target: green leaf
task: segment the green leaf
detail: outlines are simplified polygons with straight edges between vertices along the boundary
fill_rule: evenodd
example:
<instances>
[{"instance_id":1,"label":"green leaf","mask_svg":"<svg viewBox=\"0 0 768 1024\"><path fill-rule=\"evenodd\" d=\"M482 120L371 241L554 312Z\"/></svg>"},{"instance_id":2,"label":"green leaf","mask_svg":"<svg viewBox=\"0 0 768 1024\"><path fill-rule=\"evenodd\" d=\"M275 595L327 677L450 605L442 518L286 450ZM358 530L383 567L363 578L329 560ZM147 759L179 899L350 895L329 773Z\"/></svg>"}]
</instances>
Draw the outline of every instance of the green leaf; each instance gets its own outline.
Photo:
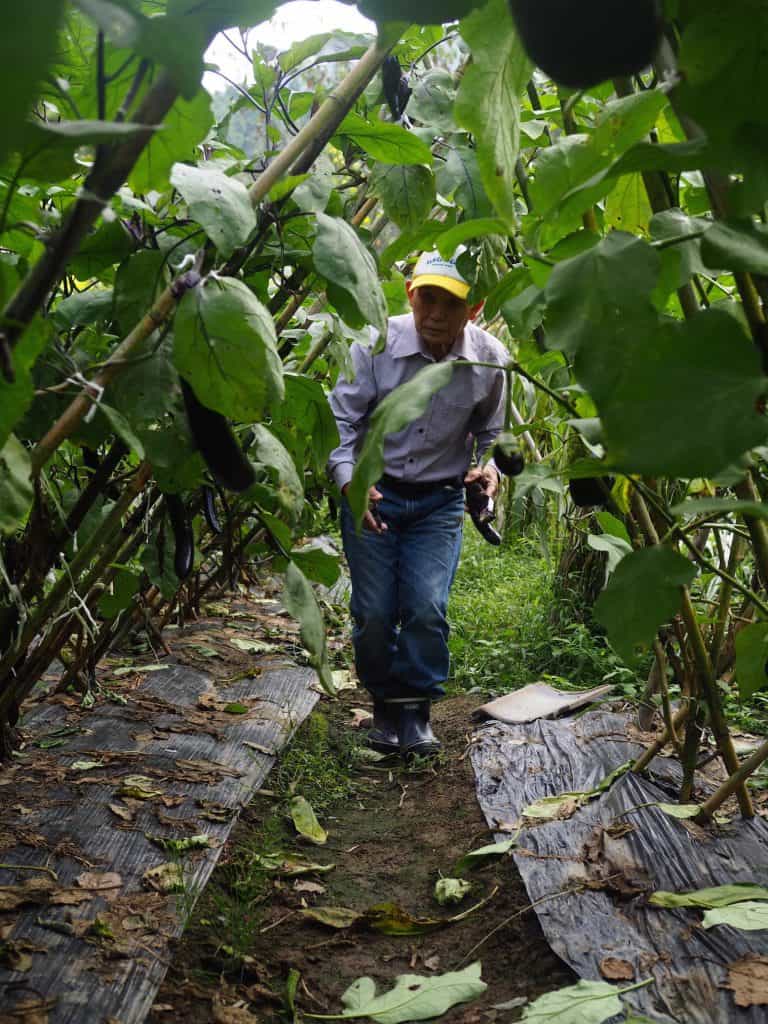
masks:
<instances>
[{"instance_id":1,"label":"green leaf","mask_svg":"<svg viewBox=\"0 0 768 1024\"><path fill-rule=\"evenodd\" d=\"M444 877L437 880L434 889L434 896L438 904L442 906L452 904L456 904L460 902L468 895L472 888L472 883L466 880L457 878L446 878Z\"/></svg>"},{"instance_id":2,"label":"green leaf","mask_svg":"<svg viewBox=\"0 0 768 1024\"><path fill-rule=\"evenodd\" d=\"M666 908L691 907L707 909L724 907L747 901L768 900L768 888L748 883L734 883L681 893L677 893L660 890L653 893L649 898L649 903Z\"/></svg>"},{"instance_id":3,"label":"green leaf","mask_svg":"<svg viewBox=\"0 0 768 1024\"><path fill-rule=\"evenodd\" d=\"M596 518L604 534L624 540L630 545L631 539L624 523L614 515L606 511L601 511L596 514Z\"/></svg>"},{"instance_id":4,"label":"green leaf","mask_svg":"<svg viewBox=\"0 0 768 1024\"><path fill-rule=\"evenodd\" d=\"M27 117L38 94L38 87L48 67L55 60L59 25L66 5L64 0L37 0L33 8L14 12L7 10L0 39L0 94L3 98L0 120L0 166L4 163L8 154L16 149L24 135Z\"/></svg>"},{"instance_id":5,"label":"green leaf","mask_svg":"<svg viewBox=\"0 0 768 1024\"><path fill-rule=\"evenodd\" d=\"M115 220L101 224L97 230L85 240L69 264L69 270L82 281L96 276L102 271L116 263L120 263L134 251L135 241L120 221Z\"/></svg>"},{"instance_id":6,"label":"green leaf","mask_svg":"<svg viewBox=\"0 0 768 1024\"><path fill-rule=\"evenodd\" d=\"M758 354L741 324L721 302L688 320L668 322L647 334L637 324L628 324L625 340L611 351L607 338L594 339L588 350L582 350L577 361L577 375L596 401L604 429L604 442L610 463L637 473L652 476L712 477L751 448L761 444L768 434L768 421L761 409L765 388Z\"/></svg>"},{"instance_id":7,"label":"green leaf","mask_svg":"<svg viewBox=\"0 0 768 1024\"><path fill-rule=\"evenodd\" d=\"M339 558L318 547L307 546L303 548L295 548L290 551L291 560L295 563L310 580L320 583L327 587L332 587L339 577L340 573Z\"/></svg>"},{"instance_id":8,"label":"green leaf","mask_svg":"<svg viewBox=\"0 0 768 1024\"><path fill-rule=\"evenodd\" d=\"M0 452L0 533L7 535L14 533L25 521L35 493L30 479L31 467L30 458L24 446L11 434L6 440Z\"/></svg>"},{"instance_id":9,"label":"green leaf","mask_svg":"<svg viewBox=\"0 0 768 1024\"><path fill-rule=\"evenodd\" d=\"M506 228L502 221L495 218L476 218L478 219L465 220L438 236L436 246L442 256L448 258L452 255L458 246L467 241L491 235L506 235Z\"/></svg>"},{"instance_id":10,"label":"green leaf","mask_svg":"<svg viewBox=\"0 0 768 1024\"><path fill-rule=\"evenodd\" d=\"M359 529L367 506L368 488L379 479L384 468L383 445L387 436L400 430L424 413L433 395L448 383L452 376L453 364L449 363L435 363L422 369L408 381L390 392L376 408L372 416L347 494L350 506Z\"/></svg>"},{"instance_id":11,"label":"green leaf","mask_svg":"<svg viewBox=\"0 0 768 1024\"><path fill-rule=\"evenodd\" d=\"M428 125L434 130L445 134L455 128L453 109L456 88L453 75L444 68L435 68L430 70L416 82L408 104L408 116Z\"/></svg>"},{"instance_id":12,"label":"green leaf","mask_svg":"<svg viewBox=\"0 0 768 1024\"><path fill-rule=\"evenodd\" d=\"M331 217L319 212L317 218L318 229L313 249L313 260L317 272L342 291L349 299L365 321L375 327L383 338L387 332L387 311L386 302L379 281L375 260L359 239L353 227L340 218Z\"/></svg>"},{"instance_id":13,"label":"green leaf","mask_svg":"<svg viewBox=\"0 0 768 1024\"><path fill-rule=\"evenodd\" d=\"M191 101L178 99L166 116L162 129L155 134L137 161L129 178L130 187L138 194L145 194L154 189L160 191L167 189L169 176L173 165L181 161L194 160L197 146L204 140L213 122L210 95L202 89Z\"/></svg>"},{"instance_id":14,"label":"green leaf","mask_svg":"<svg viewBox=\"0 0 768 1024\"><path fill-rule=\"evenodd\" d=\"M242 281L232 278L216 278L210 277L183 296L175 318L174 361L177 370L191 383L202 404L231 418L247 422L260 419L266 409L283 399L282 365L277 350L277 341L273 321L268 311Z\"/></svg>"},{"instance_id":15,"label":"green leaf","mask_svg":"<svg viewBox=\"0 0 768 1024\"><path fill-rule=\"evenodd\" d=\"M623 1008L619 996L620 990L604 982L580 980L577 984L562 988L539 997L527 1006L521 1019L525 1022L535 1022L535 1024L600 1024L604 1021L621 1013Z\"/></svg>"},{"instance_id":16,"label":"green leaf","mask_svg":"<svg viewBox=\"0 0 768 1024\"><path fill-rule=\"evenodd\" d=\"M15 380L12 384L0 373L0 450L5 445L13 429L32 404L34 392L31 370L49 338L49 329L36 319L24 333L12 356Z\"/></svg>"},{"instance_id":17,"label":"green leaf","mask_svg":"<svg viewBox=\"0 0 768 1024\"><path fill-rule=\"evenodd\" d=\"M328 833L320 825L311 804L301 794L293 797L290 803L290 812L291 818L298 833L310 841L318 845L322 845L327 841Z\"/></svg>"},{"instance_id":18,"label":"green leaf","mask_svg":"<svg viewBox=\"0 0 768 1024\"><path fill-rule=\"evenodd\" d=\"M612 190L607 199L605 207L605 227L638 234L645 233L652 211L642 176L638 173L622 178Z\"/></svg>"},{"instance_id":19,"label":"green leaf","mask_svg":"<svg viewBox=\"0 0 768 1024\"><path fill-rule=\"evenodd\" d=\"M736 665L736 675L740 698L747 701L754 693L768 686L768 622L760 621L746 626L735 633Z\"/></svg>"},{"instance_id":20,"label":"green leaf","mask_svg":"<svg viewBox=\"0 0 768 1024\"><path fill-rule=\"evenodd\" d=\"M701 811L701 805L689 803L681 804L660 803L660 802L655 805L664 813L671 817L681 820L689 820L695 818Z\"/></svg>"},{"instance_id":21,"label":"green leaf","mask_svg":"<svg viewBox=\"0 0 768 1024\"><path fill-rule=\"evenodd\" d=\"M162 252L155 250L140 250L132 255L119 266L115 277L114 294L114 315L120 326L121 334L126 335L133 329L148 311L159 293L163 290L167 280L166 259ZM71 301L72 296L58 307L58 311L67 302Z\"/></svg>"},{"instance_id":22,"label":"green leaf","mask_svg":"<svg viewBox=\"0 0 768 1024\"><path fill-rule=\"evenodd\" d=\"M315 907L300 910L302 916L330 928L341 930L352 927L361 920L362 915L358 912L346 907Z\"/></svg>"},{"instance_id":23,"label":"green leaf","mask_svg":"<svg viewBox=\"0 0 768 1024\"><path fill-rule=\"evenodd\" d=\"M244 245L256 227L256 216L245 186L239 181L213 169L177 163L173 166L170 177L171 183L182 195L188 207L190 217L201 225L222 256L229 257L237 247Z\"/></svg>"},{"instance_id":24,"label":"green leaf","mask_svg":"<svg viewBox=\"0 0 768 1024\"><path fill-rule=\"evenodd\" d=\"M448 147L445 161L437 164L435 170L438 190L444 197L452 197L455 202L464 212L465 218L478 219L492 216L493 208L483 186L476 150L464 144L455 144Z\"/></svg>"},{"instance_id":25,"label":"green leaf","mask_svg":"<svg viewBox=\"0 0 768 1024\"><path fill-rule=\"evenodd\" d=\"M456 100L455 113L457 122L472 133L476 142L478 163L485 190L501 218L511 227L517 220L514 195L515 165L519 150L519 127L520 99L530 78L532 67L516 33L506 0L490 0L484 7L467 16L460 26L460 30L472 53L472 59L463 76Z\"/></svg>"},{"instance_id":26,"label":"green leaf","mask_svg":"<svg viewBox=\"0 0 768 1024\"><path fill-rule=\"evenodd\" d=\"M436 197L433 172L423 165L395 165L378 163L372 169L369 181L372 193L380 198L386 215L400 228L406 230L413 230L419 227L429 216Z\"/></svg>"},{"instance_id":27,"label":"green leaf","mask_svg":"<svg viewBox=\"0 0 768 1024\"><path fill-rule=\"evenodd\" d=\"M748 221L731 221L716 221L705 231L701 240L701 259L707 267L718 269L726 269L737 272L753 272L764 275L768 273L768 226Z\"/></svg>"},{"instance_id":28,"label":"green leaf","mask_svg":"<svg viewBox=\"0 0 768 1024\"><path fill-rule=\"evenodd\" d=\"M295 43L287 50L278 55L278 63L283 71L288 72L302 64L307 58L312 57L312 64L358 59L362 55L373 40L372 36L336 30L312 36Z\"/></svg>"},{"instance_id":29,"label":"green leaf","mask_svg":"<svg viewBox=\"0 0 768 1024\"><path fill-rule=\"evenodd\" d=\"M456 874L463 874L466 870L478 867L493 859L497 859L506 855L516 846L516 836L509 839L489 844L464 854L457 862L454 868Z\"/></svg>"},{"instance_id":30,"label":"green leaf","mask_svg":"<svg viewBox=\"0 0 768 1024\"><path fill-rule=\"evenodd\" d=\"M304 490L294 462L290 454L280 440L265 426L259 423L252 426L253 440L247 455L255 464L265 468L271 480L278 507L283 511L291 523L296 523L302 510L304 501Z\"/></svg>"},{"instance_id":31,"label":"green leaf","mask_svg":"<svg viewBox=\"0 0 768 1024\"><path fill-rule=\"evenodd\" d=\"M650 303L650 295L656 283L660 264L658 254L646 243L626 233L613 232L588 251L560 263L553 269L546 286L547 313L546 322L548 347L574 355L585 342L589 342L598 334L614 341L616 329L630 320L651 320L656 324L656 315Z\"/></svg>"},{"instance_id":32,"label":"green leaf","mask_svg":"<svg viewBox=\"0 0 768 1024\"><path fill-rule=\"evenodd\" d=\"M761 902L751 902L747 901L720 909L707 910L704 915L702 923L702 928L707 929L721 925L726 925L737 929L749 931L758 930L768 930L768 904Z\"/></svg>"},{"instance_id":33,"label":"green leaf","mask_svg":"<svg viewBox=\"0 0 768 1024\"><path fill-rule=\"evenodd\" d=\"M636 646L649 647L659 627L673 618L681 603L681 587L689 585L696 574L696 568L685 558L665 547L656 546L635 551L623 558L611 576L607 586L594 604L594 616L606 629L611 643L626 662L634 661Z\"/></svg>"},{"instance_id":34,"label":"green leaf","mask_svg":"<svg viewBox=\"0 0 768 1024\"><path fill-rule=\"evenodd\" d=\"M390 164L402 164L406 165L419 164L432 165L432 154L429 146L415 135L398 125L383 121L369 122L358 114L353 112L346 115L337 130L336 137L356 144L375 160Z\"/></svg>"},{"instance_id":35,"label":"green leaf","mask_svg":"<svg viewBox=\"0 0 768 1024\"><path fill-rule=\"evenodd\" d=\"M286 574L286 583L284 595L286 607L291 615L300 622L300 633L302 641L310 655L310 662L317 672L321 683L326 692L332 696L336 694L327 657L325 630L321 612L311 585L299 568L293 562L289 562Z\"/></svg>"},{"instance_id":36,"label":"green leaf","mask_svg":"<svg viewBox=\"0 0 768 1024\"><path fill-rule=\"evenodd\" d=\"M631 545L625 538L604 534L600 535L591 534L587 535L587 544L594 550L606 553L607 557L606 566L606 579L610 576L622 559L633 550Z\"/></svg>"},{"instance_id":37,"label":"green leaf","mask_svg":"<svg viewBox=\"0 0 768 1024\"><path fill-rule=\"evenodd\" d=\"M424 1020L439 1016L455 1005L473 1000L485 992L487 985L480 980L481 965L478 961L461 971L451 972L438 976L400 975L393 989L377 996L375 982L369 978L359 978L343 993L342 1002L346 1008L340 1019L355 1017L368 1017L378 1024L399 1024L403 1022Z\"/></svg>"},{"instance_id":38,"label":"green leaf","mask_svg":"<svg viewBox=\"0 0 768 1024\"><path fill-rule=\"evenodd\" d=\"M768 520L768 504L752 501L723 498L696 497L688 499L672 506L670 510L674 515L685 516L715 516L724 514L745 515Z\"/></svg>"},{"instance_id":39,"label":"green leaf","mask_svg":"<svg viewBox=\"0 0 768 1024\"><path fill-rule=\"evenodd\" d=\"M112 582L112 591L105 591L98 600L98 611L106 618L113 618L132 604L141 582L141 575L128 569L118 569Z\"/></svg>"}]
</instances>

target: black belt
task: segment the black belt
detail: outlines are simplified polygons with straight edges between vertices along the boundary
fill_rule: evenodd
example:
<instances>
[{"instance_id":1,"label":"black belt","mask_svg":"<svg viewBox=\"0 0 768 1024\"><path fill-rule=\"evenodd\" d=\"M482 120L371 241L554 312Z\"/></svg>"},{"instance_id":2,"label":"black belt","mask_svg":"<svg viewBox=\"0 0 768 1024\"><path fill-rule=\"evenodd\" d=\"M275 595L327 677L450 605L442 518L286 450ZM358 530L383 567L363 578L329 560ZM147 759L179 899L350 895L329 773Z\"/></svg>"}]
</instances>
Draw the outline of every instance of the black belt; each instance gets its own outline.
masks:
<instances>
[{"instance_id":1,"label":"black belt","mask_svg":"<svg viewBox=\"0 0 768 1024\"><path fill-rule=\"evenodd\" d=\"M379 483L403 497L409 498L422 496L449 487L458 489L463 486L463 478L457 476L435 481L406 481L384 474L380 479Z\"/></svg>"}]
</instances>

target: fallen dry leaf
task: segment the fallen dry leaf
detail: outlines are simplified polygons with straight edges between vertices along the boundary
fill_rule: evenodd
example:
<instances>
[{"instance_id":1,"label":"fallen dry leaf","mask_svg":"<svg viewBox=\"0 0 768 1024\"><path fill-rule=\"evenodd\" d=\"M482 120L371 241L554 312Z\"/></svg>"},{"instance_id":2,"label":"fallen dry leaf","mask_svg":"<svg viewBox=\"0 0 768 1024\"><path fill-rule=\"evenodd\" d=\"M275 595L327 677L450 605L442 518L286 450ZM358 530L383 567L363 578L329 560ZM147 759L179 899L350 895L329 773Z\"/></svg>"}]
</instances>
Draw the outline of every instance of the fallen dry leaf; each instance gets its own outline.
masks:
<instances>
[{"instance_id":1,"label":"fallen dry leaf","mask_svg":"<svg viewBox=\"0 0 768 1024\"><path fill-rule=\"evenodd\" d=\"M225 1005L217 992L213 997L212 1001L213 1019L216 1024L258 1024L258 1018L253 1015L241 1002L239 1005L231 1006Z\"/></svg>"},{"instance_id":2,"label":"fallen dry leaf","mask_svg":"<svg viewBox=\"0 0 768 1024\"><path fill-rule=\"evenodd\" d=\"M49 900L50 904L63 906L74 905L89 901L93 899L92 893L73 888L64 888L51 893Z\"/></svg>"},{"instance_id":3,"label":"fallen dry leaf","mask_svg":"<svg viewBox=\"0 0 768 1024\"><path fill-rule=\"evenodd\" d=\"M599 967L601 975L608 980L633 980L635 977L634 967L629 961L614 957L606 956L600 962Z\"/></svg>"},{"instance_id":4,"label":"fallen dry leaf","mask_svg":"<svg viewBox=\"0 0 768 1024\"><path fill-rule=\"evenodd\" d=\"M768 957L754 954L749 954L728 965L728 984L725 986L733 991L736 1005L742 1007L768 1005Z\"/></svg>"},{"instance_id":5,"label":"fallen dry leaf","mask_svg":"<svg viewBox=\"0 0 768 1024\"><path fill-rule=\"evenodd\" d=\"M320 883L307 880L297 879L294 883L294 890L301 893L319 894L324 894L327 888Z\"/></svg>"},{"instance_id":6,"label":"fallen dry leaf","mask_svg":"<svg viewBox=\"0 0 768 1024\"><path fill-rule=\"evenodd\" d=\"M76 883L80 888L99 891L113 889L121 887L123 883L120 874L113 872L86 872L77 877Z\"/></svg>"},{"instance_id":7,"label":"fallen dry leaf","mask_svg":"<svg viewBox=\"0 0 768 1024\"><path fill-rule=\"evenodd\" d=\"M165 893L182 890L184 885L183 871L180 863L164 862L144 872L141 879L146 885L156 891Z\"/></svg>"},{"instance_id":8,"label":"fallen dry leaf","mask_svg":"<svg viewBox=\"0 0 768 1024\"><path fill-rule=\"evenodd\" d=\"M108 807L110 811L123 820L127 822L134 822L134 814L132 810L123 804L113 803L109 803Z\"/></svg>"},{"instance_id":9,"label":"fallen dry leaf","mask_svg":"<svg viewBox=\"0 0 768 1024\"><path fill-rule=\"evenodd\" d=\"M352 728L360 728L369 726L372 721L372 714L369 709L357 708L353 708L349 710L352 718L349 724Z\"/></svg>"},{"instance_id":10,"label":"fallen dry leaf","mask_svg":"<svg viewBox=\"0 0 768 1024\"><path fill-rule=\"evenodd\" d=\"M0 886L0 911L5 912L14 910L26 904L42 904L47 902L51 892L55 889L56 885L51 878L34 878L19 886Z\"/></svg>"}]
</instances>

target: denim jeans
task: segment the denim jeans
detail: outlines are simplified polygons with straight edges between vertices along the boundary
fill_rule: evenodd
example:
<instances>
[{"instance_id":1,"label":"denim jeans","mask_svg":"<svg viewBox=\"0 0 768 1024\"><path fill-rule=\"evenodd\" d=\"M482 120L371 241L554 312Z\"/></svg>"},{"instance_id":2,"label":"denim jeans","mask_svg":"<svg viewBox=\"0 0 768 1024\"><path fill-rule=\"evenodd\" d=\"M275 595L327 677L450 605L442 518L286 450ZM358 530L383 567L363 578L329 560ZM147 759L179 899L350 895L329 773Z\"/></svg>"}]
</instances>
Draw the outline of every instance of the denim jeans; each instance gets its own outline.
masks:
<instances>
[{"instance_id":1,"label":"denim jeans","mask_svg":"<svg viewBox=\"0 0 768 1024\"><path fill-rule=\"evenodd\" d=\"M381 535L365 528L357 535L348 504L343 502L341 522L344 547L350 571L352 588L351 607L356 668L360 683L378 699L417 697L432 699L445 695L441 684L447 679L449 665L447 603L460 555L464 508L464 492L461 486L449 486L415 497L404 497L382 483L376 485L384 497L377 508L388 529Z\"/></svg>"}]
</instances>

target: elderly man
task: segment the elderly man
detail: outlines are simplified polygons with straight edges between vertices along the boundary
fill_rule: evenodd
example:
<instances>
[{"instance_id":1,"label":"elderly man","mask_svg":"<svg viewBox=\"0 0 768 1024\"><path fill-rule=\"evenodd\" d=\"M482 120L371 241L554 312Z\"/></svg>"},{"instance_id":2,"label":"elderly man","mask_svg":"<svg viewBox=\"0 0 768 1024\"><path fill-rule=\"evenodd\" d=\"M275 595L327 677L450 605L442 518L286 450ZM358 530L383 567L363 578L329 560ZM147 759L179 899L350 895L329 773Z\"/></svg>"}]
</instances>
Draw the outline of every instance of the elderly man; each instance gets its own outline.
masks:
<instances>
[{"instance_id":1,"label":"elderly man","mask_svg":"<svg viewBox=\"0 0 768 1024\"><path fill-rule=\"evenodd\" d=\"M477 361L502 367L510 359L503 345L473 323L481 307L467 303L470 288L452 261L432 252L420 256L407 287L411 313L390 318L385 348L374 356L373 346L354 344L351 351L355 374L352 382L340 378L329 400L340 432L340 444L329 457L329 471L345 496L373 409L392 391L434 361L456 362L450 381L433 396L425 413L405 428L387 437L384 446L385 473L369 493L369 505L360 534L356 531L348 504L342 502L342 536L352 584L351 608L356 669L361 684L373 694L374 716L367 743L379 752L426 756L436 754L441 747L430 726L430 702L441 696L449 668L447 604L461 549L465 485L478 479L490 497L498 490L499 477L494 464L470 467L482 458L503 426L505 372L498 368L467 365Z\"/></svg>"}]
</instances>

